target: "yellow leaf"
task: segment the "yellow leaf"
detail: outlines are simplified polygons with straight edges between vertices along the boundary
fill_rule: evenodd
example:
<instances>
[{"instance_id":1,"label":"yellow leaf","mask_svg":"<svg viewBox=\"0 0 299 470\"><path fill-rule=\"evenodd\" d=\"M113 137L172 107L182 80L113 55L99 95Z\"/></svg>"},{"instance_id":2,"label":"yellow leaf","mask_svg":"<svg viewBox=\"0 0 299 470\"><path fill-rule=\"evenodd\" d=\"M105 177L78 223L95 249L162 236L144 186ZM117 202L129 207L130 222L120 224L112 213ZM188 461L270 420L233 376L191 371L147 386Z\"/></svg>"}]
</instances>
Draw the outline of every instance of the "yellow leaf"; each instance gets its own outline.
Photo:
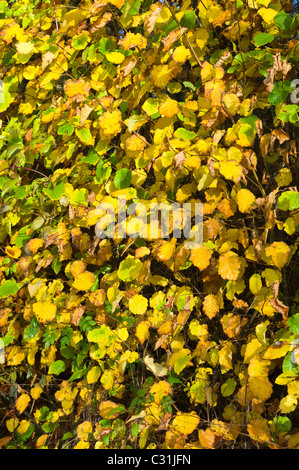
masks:
<instances>
[{"instance_id":1,"label":"yellow leaf","mask_svg":"<svg viewBox=\"0 0 299 470\"><path fill-rule=\"evenodd\" d=\"M162 400L163 402L164 397L168 396L173 393L171 385L165 380L162 380L157 382L151 387L149 392L152 397L153 395L154 401L157 404L161 404Z\"/></svg>"},{"instance_id":2,"label":"yellow leaf","mask_svg":"<svg viewBox=\"0 0 299 470\"><path fill-rule=\"evenodd\" d=\"M118 134L121 130L121 114L120 110L117 109L111 112L107 111L102 115L100 116L99 120L99 124L101 129L104 136L112 137Z\"/></svg>"},{"instance_id":3,"label":"yellow leaf","mask_svg":"<svg viewBox=\"0 0 299 470\"><path fill-rule=\"evenodd\" d=\"M67 80L65 84L64 85L64 90L67 96L72 98L73 97L77 97L78 101L88 96L90 89L90 85L82 79L77 79L79 80Z\"/></svg>"},{"instance_id":4,"label":"yellow leaf","mask_svg":"<svg viewBox=\"0 0 299 470\"><path fill-rule=\"evenodd\" d=\"M43 391L42 387L38 385L34 386L30 391L31 397L35 400L37 400Z\"/></svg>"},{"instance_id":5,"label":"yellow leaf","mask_svg":"<svg viewBox=\"0 0 299 470\"><path fill-rule=\"evenodd\" d=\"M147 424L158 425L159 425L164 413L160 405L157 405L157 404L153 402L151 403L145 407L146 414L144 418Z\"/></svg>"},{"instance_id":6,"label":"yellow leaf","mask_svg":"<svg viewBox=\"0 0 299 470\"><path fill-rule=\"evenodd\" d=\"M184 62L192 57L190 50L188 49L184 46L178 46L174 51L172 55L172 57L175 62L184 63Z\"/></svg>"},{"instance_id":7,"label":"yellow leaf","mask_svg":"<svg viewBox=\"0 0 299 470\"><path fill-rule=\"evenodd\" d=\"M120 414L121 412L119 409L119 404L117 404L109 400L105 401L102 401L99 406L99 412L102 418L107 419L105 418L113 419L117 418ZM117 411L113 412L114 409L117 409Z\"/></svg>"},{"instance_id":8,"label":"yellow leaf","mask_svg":"<svg viewBox=\"0 0 299 470\"><path fill-rule=\"evenodd\" d=\"M84 272L78 275L78 276L73 283L72 286L78 290L88 291L93 285L95 281L95 275L92 273L88 271L84 271Z\"/></svg>"},{"instance_id":9,"label":"yellow leaf","mask_svg":"<svg viewBox=\"0 0 299 470\"><path fill-rule=\"evenodd\" d=\"M19 421L17 417L13 417L15 418L8 419L6 422L6 426L9 432L14 432L14 431L17 427L19 425Z\"/></svg>"},{"instance_id":10,"label":"yellow leaf","mask_svg":"<svg viewBox=\"0 0 299 470\"><path fill-rule=\"evenodd\" d=\"M219 256L219 261L218 272L223 279L235 281L237 280L241 269L241 263L239 259L237 254L231 251L229 251Z\"/></svg>"},{"instance_id":11,"label":"yellow leaf","mask_svg":"<svg viewBox=\"0 0 299 470\"><path fill-rule=\"evenodd\" d=\"M16 259L20 257L22 253L20 248L16 246L7 246L5 249L5 251L8 256Z\"/></svg>"},{"instance_id":12,"label":"yellow leaf","mask_svg":"<svg viewBox=\"0 0 299 470\"><path fill-rule=\"evenodd\" d=\"M26 355L24 351L25 350L22 350L20 346L14 346L9 352L8 356L7 357L7 364L10 365L18 365L25 359Z\"/></svg>"},{"instance_id":13,"label":"yellow leaf","mask_svg":"<svg viewBox=\"0 0 299 470\"><path fill-rule=\"evenodd\" d=\"M233 352L234 354L236 350L234 344L229 341L228 340L220 350L219 353L219 362L221 366L224 370L228 370L233 368L232 358Z\"/></svg>"},{"instance_id":14,"label":"yellow leaf","mask_svg":"<svg viewBox=\"0 0 299 470\"><path fill-rule=\"evenodd\" d=\"M216 295L211 294L209 294L205 296L203 303L203 312L211 319L215 317L219 312L220 309L219 306Z\"/></svg>"},{"instance_id":15,"label":"yellow leaf","mask_svg":"<svg viewBox=\"0 0 299 470\"><path fill-rule=\"evenodd\" d=\"M21 414L27 407L31 400L29 395L25 393L23 393L16 401L16 407L17 411Z\"/></svg>"},{"instance_id":16,"label":"yellow leaf","mask_svg":"<svg viewBox=\"0 0 299 470\"><path fill-rule=\"evenodd\" d=\"M175 76L175 72L173 68L172 70L167 63L162 65L154 65L150 73L153 84L158 88L165 88L170 81Z\"/></svg>"},{"instance_id":17,"label":"yellow leaf","mask_svg":"<svg viewBox=\"0 0 299 470\"><path fill-rule=\"evenodd\" d=\"M145 48L147 44L147 40L139 33L135 34L130 32L127 32L125 36L121 39L119 40L118 44L122 46L125 50L128 50L132 48L137 47L140 49L144 49Z\"/></svg>"},{"instance_id":18,"label":"yellow leaf","mask_svg":"<svg viewBox=\"0 0 299 470\"><path fill-rule=\"evenodd\" d=\"M267 376L263 377L264 376L251 376L248 380L248 386L250 391L253 395L254 397L259 399L263 401L265 401L270 398L271 394L272 396L273 387L269 380Z\"/></svg>"},{"instance_id":19,"label":"yellow leaf","mask_svg":"<svg viewBox=\"0 0 299 470\"><path fill-rule=\"evenodd\" d=\"M257 13L262 17L266 24L274 24L274 19L277 14L277 10L270 8L265 8L263 7L259 9Z\"/></svg>"},{"instance_id":20,"label":"yellow leaf","mask_svg":"<svg viewBox=\"0 0 299 470\"><path fill-rule=\"evenodd\" d=\"M231 440L235 440L238 436L241 430L241 426L237 424L233 423L226 423L217 419L213 419L210 426L211 429L216 435L220 436L225 439Z\"/></svg>"},{"instance_id":21,"label":"yellow leaf","mask_svg":"<svg viewBox=\"0 0 299 470\"><path fill-rule=\"evenodd\" d=\"M284 168L280 169L278 174L276 178L275 179L278 186L288 186L291 184L292 180L292 174L290 169L288 168Z\"/></svg>"},{"instance_id":22,"label":"yellow leaf","mask_svg":"<svg viewBox=\"0 0 299 470\"><path fill-rule=\"evenodd\" d=\"M17 429L17 432L21 435L27 432L28 429L30 425L30 421L26 420L22 420L19 425Z\"/></svg>"},{"instance_id":23,"label":"yellow leaf","mask_svg":"<svg viewBox=\"0 0 299 470\"><path fill-rule=\"evenodd\" d=\"M70 267L70 271L73 277L76 278L82 273L86 270L86 264L81 260L77 260L73 262Z\"/></svg>"},{"instance_id":24,"label":"yellow leaf","mask_svg":"<svg viewBox=\"0 0 299 470\"><path fill-rule=\"evenodd\" d=\"M88 372L86 378L88 384L92 384L97 382L101 374L101 369L99 366L95 366L93 367Z\"/></svg>"},{"instance_id":25,"label":"yellow leaf","mask_svg":"<svg viewBox=\"0 0 299 470\"><path fill-rule=\"evenodd\" d=\"M288 441L288 448L291 449L298 449L299 447L299 432L295 432L295 433L291 435Z\"/></svg>"},{"instance_id":26,"label":"yellow leaf","mask_svg":"<svg viewBox=\"0 0 299 470\"><path fill-rule=\"evenodd\" d=\"M142 345L148 338L149 340L150 334L149 329L151 325L149 321L142 321L137 325L135 334L141 343Z\"/></svg>"},{"instance_id":27,"label":"yellow leaf","mask_svg":"<svg viewBox=\"0 0 299 470\"><path fill-rule=\"evenodd\" d=\"M111 52L106 54L105 56L109 62L113 63L114 64L120 64L125 60L125 56L120 52L114 51L116 52Z\"/></svg>"},{"instance_id":28,"label":"yellow leaf","mask_svg":"<svg viewBox=\"0 0 299 470\"><path fill-rule=\"evenodd\" d=\"M205 98L210 100L211 105L216 107L220 107L222 104L222 96L225 91L225 84L222 80L214 79L205 84Z\"/></svg>"},{"instance_id":29,"label":"yellow leaf","mask_svg":"<svg viewBox=\"0 0 299 470\"><path fill-rule=\"evenodd\" d=\"M88 421L84 421L77 426L77 431L76 431L78 439L85 441L88 439L90 433L92 433L92 423Z\"/></svg>"},{"instance_id":30,"label":"yellow leaf","mask_svg":"<svg viewBox=\"0 0 299 470\"><path fill-rule=\"evenodd\" d=\"M81 440L72 448L75 449L89 449L90 445L88 441L82 440Z\"/></svg>"},{"instance_id":31,"label":"yellow leaf","mask_svg":"<svg viewBox=\"0 0 299 470\"><path fill-rule=\"evenodd\" d=\"M209 32L207 29L203 28L197 28L196 31L196 42L197 46L201 49L203 49L207 43L209 39Z\"/></svg>"},{"instance_id":32,"label":"yellow leaf","mask_svg":"<svg viewBox=\"0 0 299 470\"><path fill-rule=\"evenodd\" d=\"M172 427L174 431L180 433L178 434L188 435L192 433L197 427L200 421L200 419L198 415L193 411L190 413L183 413L179 411L175 417L172 423Z\"/></svg>"},{"instance_id":33,"label":"yellow leaf","mask_svg":"<svg viewBox=\"0 0 299 470\"><path fill-rule=\"evenodd\" d=\"M89 295L89 299L92 304L98 307L104 305L106 298L106 293L104 289L98 289L94 291Z\"/></svg>"},{"instance_id":34,"label":"yellow leaf","mask_svg":"<svg viewBox=\"0 0 299 470\"><path fill-rule=\"evenodd\" d=\"M38 321L38 322L43 323L51 322L55 318L57 309L56 305L54 304L50 301L40 301L42 302L37 302L33 304L32 308L33 308L34 315L35 314Z\"/></svg>"},{"instance_id":35,"label":"yellow leaf","mask_svg":"<svg viewBox=\"0 0 299 470\"><path fill-rule=\"evenodd\" d=\"M159 109L159 113L163 116L170 118L178 114L180 110L177 101L170 98L168 98L160 105Z\"/></svg>"},{"instance_id":36,"label":"yellow leaf","mask_svg":"<svg viewBox=\"0 0 299 470\"><path fill-rule=\"evenodd\" d=\"M36 447L37 449L44 448L46 444L46 442L48 438L48 434L41 434L43 435L39 436L36 442Z\"/></svg>"},{"instance_id":37,"label":"yellow leaf","mask_svg":"<svg viewBox=\"0 0 299 470\"><path fill-rule=\"evenodd\" d=\"M244 363L249 363L252 358L261 352L264 351L265 347L264 345L260 343L260 342L257 338L253 338L250 342L248 342L245 349L244 358Z\"/></svg>"},{"instance_id":38,"label":"yellow leaf","mask_svg":"<svg viewBox=\"0 0 299 470\"><path fill-rule=\"evenodd\" d=\"M130 299L129 302L129 310L134 314L138 315L142 315L147 311L148 305L148 300L144 297L141 295L136 295Z\"/></svg>"},{"instance_id":39,"label":"yellow leaf","mask_svg":"<svg viewBox=\"0 0 299 470\"><path fill-rule=\"evenodd\" d=\"M191 254L190 259L196 267L197 267L202 271L208 267L209 266L212 255L212 253L210 249L203 245L198 248L194 249L191 250Z\"/></svg>"},{"instance_id":40,"label":"yellow leaf","mask_svg":"<svg viewBox=\"0 0 299 470\"><path fill-rule=\"evenodd\" d=\"M250 211L252 207L255 202L255 197L252 192L247 189L243 188L237 192L237 202L240 212L245 213L250 212Z\"/></svg>"},{"instance_id":41,"label":"yellow leaf","mask_svg":"<svg viewBox=\"0 0 299 470\"><path fill-rule=\"evenodd\" d=\"M228 110L229 114L233 116L237 113L240 107L240 101L237 95L233 93L226 93L223 98L222 100L225 106L225 109Z\"/></svg>"},{"instance_id":42,"label":"yellow leaf","mask_svg":"<svg viewBox=\"0 0 299 470\"><path fill-rule=\"evenodd\" d=\"M287 263L289 259L290 253L290 249L286 243L282 242L274 242L269 246L265 249L266 255L267 256L271 257L273 263L277 268L281 270Z\"/></svg>"},{"instance_id":43,"label":"yellow leaf","mask_svg":"<svg viewBox=\"0 0 299 470\"><path fill-rule=\"evenodd\" d=\"M246 324L247 320L248 319L241 320L241 316L239 315L234 315L233 313L229 313L221 317L221 322L223 330L225 333L229 338L233 338L237 336L240 332L241 328L243 324Z\"/></svg>"},{"instance_id":44,"label":"yellow leaf","mask_svg":"<svg viewBox=\"0 0 299 470\"><path fill-rule=\"evenodd\" d=\"M290 413L294 411L297 407L297 399L295 396L288 394L290 395L288 395L280 400L279 408L282 413Z\"/></svg>"},{"instance_id":45,"label":"yellow leaf","mask_svg":"<svg viewBox=\"0 0 299 470\"><path fill-rule=\"evenodd\" d=\"M254 440L260 441L263 443L272 442L273 440L272 436L269 430L267 420L263 418L255 418L257 419L252 419L248 425L247 424L247 429L250 437Z\"/></svg>"},{"instance_id":46,"label":"yellow leaf","mask_svg":"<svg viewBox=\"0 0 299 470\"><path fill-rule=\"evenodd\" d=\"M16 45L17 52L21 55L25 55L30 54L33 52L34 48L34 44L30 42L21 42Z\"/></svg>"},{"instance_id":47,"label":"yellow leaf","mask_svg":"<svg viewBox=\"0 0 299 470\"><path fill-rule=\"evenodd\" d=\"M206 430L200 429L198 432L198 438L201 445L204 448L212 449L215 448L216 442L216 435L210 430L212 429L207 428Z\"/></svg>"},{"instance_id":48,"label":"yellow leaf","mask_svg":"<svg viewBox=\"0 0 299 470\"><path fill-rule=\"evenodd\" d=\"M269 346L269 347L265 353L263 358L273 360L281 357L285 357L285 356L292 348L291 344L287 342L283 341L278 341Z\"/></svg>"},{"instance_id":49,"label":"yellow leaf","mask_svg":"<svg viewBox=\"0 0 299 470\"><path fill-rule=\"evenodd\" d=\"M224 198L219 204L218 206L218 210L225 215L226 218L228 218L234 215L236 210L236 203L232 199L228 199Z\"/></svg>"},{"instance_id":50,"label":"yellow leaf","mask_svg":"<svg viewBox=\"0 0 299 470\"><path fill-rule=\"evenodd\" d=\"M191 353L189 349L185 348L182 348L177 351L176 351L170 356L169 361L169 365L170 367L174 367L174 371L178 374L190 363L191 359Z\"/></svg>"},{"instance_id":51,"label":"yellow leaf","mask_svg":"<svg viewBox=\"0 0 299 470\"><path fill-rule=\"evenodd\" d=\"M36 254L39 248L43 246L43 241L42 239L34 238L36 239L32 239L27 243L26 247L32 252L30 253Z\"/></svg>"},{"instance_id":52,"label":"yellow leaf","mask_svg":"<svg viewBox=\"0 0 299 470\"><path fill-rule=\"evenodd\" d=\"M260 291L262 288L262 283L261 276L258 274L254 274L250 277L249 282L249 288L253 295L257 295Z\"/></svg>"},{"instance_id":53,"label":"yellow leaf","mask_svg":"<svg viewBox=\"0 0 299 470\"><path fill-rule=\"evenodd\" d=\"M228 160L230 161L220 161L219 164L219 171L224 178L231 180L236 183L238 183L241 179L243 173L243 169L241 165L237 162L233 160Z\"/></svg>"},{"instance_id":54,"label":"yellow leaf","mask_svg":"<svg viewBox=\"0 0 299 470\"><path fill-rule=\"evenodd\" d=\"M163 241L159 244L156 250L155 254L158 259L162 261L167 261L171 259L175 251L176 245L175 247L176 241L174 238L171 242Z\"/></svg>"},{"instance_id":55,"label":"yellow leaf","mask_svg":"<svg viewBox=\"0 0 299 470\"><path fill-rule=\"evenodd\" d=\"M138 135L133 135L126 140L126 149L129 151L142 151L146 146L146 144L141 137L136 136Z\"/></svg>"}]
</instances>

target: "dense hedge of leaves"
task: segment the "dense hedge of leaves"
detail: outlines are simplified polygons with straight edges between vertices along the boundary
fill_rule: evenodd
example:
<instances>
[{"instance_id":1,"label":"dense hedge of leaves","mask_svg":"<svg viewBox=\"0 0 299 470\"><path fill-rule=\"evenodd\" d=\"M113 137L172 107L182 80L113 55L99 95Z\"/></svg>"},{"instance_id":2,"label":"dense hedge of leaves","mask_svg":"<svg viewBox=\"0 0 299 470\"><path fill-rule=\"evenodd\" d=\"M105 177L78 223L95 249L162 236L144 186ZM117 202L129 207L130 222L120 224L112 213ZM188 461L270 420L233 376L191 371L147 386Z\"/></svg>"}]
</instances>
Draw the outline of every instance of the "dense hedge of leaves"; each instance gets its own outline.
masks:
<instances>
[{"instance_id":1,"label":"dense hedge of leaves","mask_svg":"<svg viewBox=\"0 0 299 470\"><path fill-rule=\"evenodd\" d=\"M0 186L1 190L0 331L6 358L0 366L0 448L161 448L299 448L298 400L299 396L299 324L296 257L299 198L296 185L298 142L298 99L294 80L299 79L298 13L288 0L176 0L116 0L106 1L0 0L0 55L2 84L0 110ZM203 244L195 249L186 248L184 238L139 236L97 238L95 227L105 219L104 202L116 208L119 195L150 210L150 203L189 203L194 216L195 202L203 203ZM125 226L133 226L136 214L128 213Z\"/></svg>"}]
</instances>

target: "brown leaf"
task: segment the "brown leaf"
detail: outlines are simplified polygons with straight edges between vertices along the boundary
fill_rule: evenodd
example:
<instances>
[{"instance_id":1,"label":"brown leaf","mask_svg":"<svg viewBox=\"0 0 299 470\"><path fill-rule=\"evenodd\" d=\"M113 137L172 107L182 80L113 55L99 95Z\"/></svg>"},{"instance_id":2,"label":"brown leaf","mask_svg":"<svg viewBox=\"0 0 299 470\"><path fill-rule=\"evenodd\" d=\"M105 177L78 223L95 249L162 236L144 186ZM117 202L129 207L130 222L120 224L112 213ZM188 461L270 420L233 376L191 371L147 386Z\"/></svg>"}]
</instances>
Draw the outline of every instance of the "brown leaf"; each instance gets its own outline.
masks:
<instances>
[{"instance_id":1,"label":"brown leaf","mask_svg":"<svg viewBox=\"0 0 299 470\"><path fill-rule=\"evenodd\" d=\"M272 135L273 135L278 139L280 144L281 144L286 141L291 139L290 138L289 135L284 131L281 129L276 129L272 131Z\"/></svg>"},{"instance_id":2,"label":"brown leaf","mask_svg":"<svg viewBox=\"0 0 299 470\"><path fill-rule=\"evenodd\" d=\"M272 306L277 312L281 314L283 318L283 322L287 322L288 316L289 307L284 304L278 299L279 287L279 281L277 280L271 285L273 293L273 298L269 300Z\"/></svg>"},{"instance_id":3,"label":"brown leaf","mask_svg":"<svg viewBox=\"0 0 299 470\"><path fill-rule=\"evenodd\" d=\"M188 28L182 28L182 27L179 29L177 29L173 31L164 39L162 39L162 42L164 46L162 52L164 52L168 51L170 47L174 42L178 41L183 34L188 31Z\"/></svg>"},{"instance_id":4,"label":"brown leaf","mask_svg":"<svg viewBox=\"0 0 299 470\"><path fill-rule=\"evenodd\" d=\"M75 325L76 326L78 326L80 320L85 310L85 307L81 305L78 305L80 306L75 309L71 318L71 323Z\"/></svg>"},{"instance_id":5,"label":"brown leaf","mask_svg":"<svg viewBox=\"0 0 299 470\"><path fill-rule=\"evenodd\" d=\"M183 165L184 164L186 160L186 156L184 151L181 151L174 156L174 161L173 159L174 165L174 169L177 170L175 169L181 170Z\"/></svg>"},{"instance_id":6,"label":"brown leaf","mask_svg":"<svg viewBox=\"0 0 299 470\"><path fill-rule=\"evenodd\" d=\"M166 412L166 413L162 419L157 429L155 430L158 431L166 430L168 429L168 425L170 420L172 416L172 413Z\"/></svg>"}]
</instances>

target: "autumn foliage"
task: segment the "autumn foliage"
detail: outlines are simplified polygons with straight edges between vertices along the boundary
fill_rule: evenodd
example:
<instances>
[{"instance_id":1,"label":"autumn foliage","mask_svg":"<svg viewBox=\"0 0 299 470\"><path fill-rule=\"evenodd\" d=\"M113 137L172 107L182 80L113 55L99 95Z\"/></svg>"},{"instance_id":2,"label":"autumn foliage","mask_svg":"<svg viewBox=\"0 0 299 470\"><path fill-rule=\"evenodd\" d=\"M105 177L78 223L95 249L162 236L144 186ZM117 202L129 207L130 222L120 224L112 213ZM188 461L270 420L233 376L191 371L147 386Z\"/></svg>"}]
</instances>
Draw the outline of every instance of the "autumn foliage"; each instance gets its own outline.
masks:
<instances>
[{"instance_id":1,"label":"autumn foliage","mask_svg":"<svg viewBox=\"0 0 299 470\"><path fill-rule=\"evenodd\" d=\"M299 325L296 252L298 243L299 199L296 183L299 109L294 82L298 77L299 51L297 6L287 0L176 0L114 0L108 1L0 0L0 54L2 87L0 109L0 223L0 336L6 355L0 366L0 448L136 449L299 448ZM151 203L203 203L203 245L187 250L183 238L115 237L98 238L94 229L105 213L100 206L106 202L116 208L119 195L149 208ZM134 214L127 214L126 226L134 225Z\"/></svg>"}]
</instances>

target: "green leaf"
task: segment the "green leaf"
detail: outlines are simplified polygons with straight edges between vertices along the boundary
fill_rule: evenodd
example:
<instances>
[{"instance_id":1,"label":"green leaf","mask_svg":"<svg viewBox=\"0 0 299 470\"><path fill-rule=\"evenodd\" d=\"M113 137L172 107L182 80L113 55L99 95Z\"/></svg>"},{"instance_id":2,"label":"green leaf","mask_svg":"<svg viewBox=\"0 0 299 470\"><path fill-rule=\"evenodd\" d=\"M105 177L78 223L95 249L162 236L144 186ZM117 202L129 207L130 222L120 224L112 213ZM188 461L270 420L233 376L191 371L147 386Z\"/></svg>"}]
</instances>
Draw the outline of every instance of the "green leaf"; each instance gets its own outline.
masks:
<instances>
[{"instance_id":1,"label":"green leaf","mask_svg":"<svg viewBox=\"0 0 299 470\"><path fill-rule=\"evenodd\" d=\"M75 132L77 136L81 142L87 144L91 142L92 140L92 136L89 129L85 128L78 128L80 129L76 129Z\"/></svg>"},{"instance_id":2,"label":"green leaf","mask_svg":"<svg viewBox=\"0 0 299 470\"><path fill-rule=\"evenodd\" d=\"M137 422L135 422L132 427L131 430L132 436L135 438L139 437L138 436L139 430L139 426Z\"/></svg>"},{"instance_id":3,"label":"green leaf","mask_svg":"<svg viewBox=\"0 0 299 470\"><path fill-rule=\"evenodd\" d=\"M129 255L125 260L121 261L119 268L117 272L119 279L125 282L129 282L134 280L137 279L142 269L143 265L143 264L139 259L135 259L133 256Z\"/></svg>"},{"instance_id":4,"label":"green leaf","mask_svg":"<svg viewBox=\"0 0 299 470\"><path fill-rule=\"evenodd\" d=\"M180 139L186 140L191 140L195 138L196 137L196 133L191 131L189 131L183 128L178 128L174 133L174 137Z\"/></svg>"},{"instance_id":5,"label":"green leaf","mask_svg":"<svg viewBox=\"0 0 299 470\"><path fill-rule=\"evenodd\" d=\"M278 12L274 19L274 21L275 25L283 31L289 30L292 22L292 18L290 14L285 12L286 11L281 11L279 12Z\"/></svg>"},{"instance_id":6,"label":"green leaf","mask_svg":"<svg viewBox=\"0 0 299 470\"><path fill-rule=\"evenodd\" d=\"M68 380L70 382L74 380L80 379L84 374L85 374L86 370L85 368L81 369L80 369L74 372Z\"/></svg>"},{"instance_id":7,"label":"green leaf","mask_svg":"<svg viewBox=\"0 0 299 470\"><path fill-rule=\"evenodd\" d=\"M180 22L181 26L185 27L189 29L194 29L196 22L196 17L197 19L195 12L192 10L188 10L184 13L183 17Z\"/></svg>"},{"instance_id":8,"label":"green leaf","mask_svg":"<svg viewBox=\"0 0 299 470\"><path fill-rule=\"evenodd\" d=\"M260 33L256 35L253 40L255 45L258 47L270 43L274 40L274 36L272 34L268 33Z\"/></svg>"},{"instance_id":9,"label":"green leaf","mask_svg":"<svg viewBox=\"0 0 299 470\"><path fill-rule=\"evenodd\" d=\"M56 256L51 264L51 266L55 274L58 274L60 272L62 264L59 260L59 259L58 255L57 258Z\"/></svg>"},{"instance_id":10,"label":"green leaf","mask_svg":"<svg viewBox=\"0 0 299 470\"><path fill-rule=\"evenodd\" d=\"M289 351L285 357L283 361L282 367L283 373L287 373L292 372L290 373L295 373L299 374L299 369L298 365L293 359L293 351Z\"/></svg>"},{"instance_id":11,"label":"green leaf","mask_svg":"<svg viewBox=\"0 0 299 470\"><path fill-rule=\"evenodd\" d=\"M60 350L61 355L65 358L68 359L72 358L74 356L75 350L72 346L64 346L66 347L61 347Z\"/></svg>"},{"instance_id":12,"label":"green leaf","mask_svg":"<svg viewBox=\"0 0 299 470\"><path fill-rule=\"evenodd\" d=\"M123 189L129 187L131 182L132 174L130 170L126 168L122 168L122 169L116 171L116 173L114 177L114 184L117 189Z\"/></svg>"},{"instance_id":13,"label":"green leaf","mask_svg":"<svg viewBox=\"0 0 299 470\"><path fill-rule=\"evenodd\" d=\"M292 315L287 321L287 325L288 325L291 332L297 334L299 334L299 313Z\"/></svg>"},{"instance_id":14,"label":"green leaf","mask_svg":"<svg viewBox=\"0 0 299 470\"><path fill-rule=\"evenodd\" d=\"M159 106L159 102L157 99L149 98L143 103L142 108L149 116L152 116L158 113ZM132 120L132 117L131 118Z\"/></svg>"},{"instance_id":15,"label":"green leaf","mask_svg":"<svg viewBox=\"0 0 299 470\"><path fill-rule=\"evenodd\" d=\"M15 295L17 293L21 286L13 279L14 280L8 280L4 281L0 287L0 297L5 298L11 295Z\"/></svg>"},{"instance_id":16,"label":"green leaf","mask_svg":"<svg viewBox=\"0 0 299 470\"><path fill-rule=\"evenodd\" d=\"M268 98L269 103L273 105L277 105L286 100L286 99L293 90L293 88L290 81L286 81L284 82L280 82L275 85L274 84L273 90L269 93Z\"/></svg>"},{"instance_id":17,"label":"green leaf","mask_svg":"<svg viewBox=\"0 0 299 470\"><path fill-rule=\"evenodd\" d=\"M236 385L237 385L235 380L231 378L228 378L224 384L222 384L221 389L221 394L225 397L232 395L235 389Z\"/></svg>"},{"instance_id":18,"label":"green leaf","mask_svg":"<svg viewBox=\"0 0 299 470\"><path fill-rule=\"evenodd\" d=\"M70 124L65 124L59 127L58 126L57 134L60 135L64 135L71 136L74 131L74 126Z\"/></svg>"},{"instance_id":19,"label":"green leaf","mask_svg":"<svg viewBox=\"0 0 299 470\"><path fill-rule=\"evenodd\" d=\"M286 416L276 416L273 418L273 422L279 432L288 432L290 431L292 427L292 423L290 419Z\"/></svg>"},{"instance_id":20,"label":"green leaf","mask_svg":"<svg viewBox=\"0 0 299 470\"><path fill-rule=\"evenodd\" d=\"M25 328L23 335L24 340L27 341L34 338L38 333L40 328L38 323L36 317L34 316L31 321L29 325Z\"/></svg>"},{"instance_id":21,"label":"green leaf","mask_svg":"<svg viewBox=\"0 0 299 470\"><path fill-rule=\"evenodd\" d=\"M63 195L65 191L65 186L64 182L60 182L53 187L50 187L44 188L44 192L52 201L57 200L59 200Z\"/></svg>"},{"instance_id":22,"label":"green leaf","mask_svg":"<svg viewBox=\"0 0 299 470\"><path fill-rule=\"evenodd\" d=\"M193 83L192 83L188 81L184 81L183 84L186 88L188 88L193 91L196 91L196 88Z\"/></svg>"},{"instance_id":23,"label":"green leaf","mask_svg":"<svg viewBox=\"0 0 299 470\"><path fill-rule=\"evenodd\" d=\"M17 236L14 241L15 245L21 248L32 238L31 236L27 234L28 226L25 226L21 228Z\"/></svg>"},{"instance_id":24,"label":"green leaf","mask_svg":"<svg viewBox=\"0 0 299 470\"><path fill-rule=\"evenodd\" d=\"M97 165L96 170L96 174L95 179L97 183L101 184L109 178L111 174L112 170L110 162L104 162L102 159Z\"/></svg>"},{"instance_id":25,"label":"green leaf","mask_svg":"<svg viewBox=\"0 0 299 470\"><path fill-rule=\"evenodd\" d=\"M81 159L80 163L85 163L93 165L97 164L97 161L98 163L100 157L99 156L97 152L93 149L91 149L88 154L87 156L83 156Z\"/></svg>"},{"instance_id":26,"label":"green leaf","mask_svg":"<svg viewBox=\"0 0 299 470\"><path fill-rule=\"evenodd\" d=\"M287 211L288 210L295 210L299 208L299 193L295 191L285 191L285 192L281 194L278 200L278 204L277 207L278 209Z\"/></svg>"},{"instance_id":27,"label":"green leaf","mask_svg":"<svg viewBox=\"0 0 299 470\"><path fill-rule=\"evenodd\" d=\"M299 115L298 117L299 107L295 104L291 105L287 105L283 106L283 107L278 114L277 118L283 121L283 122L287 122L296 123L299 121Z\"/></svg>"},{"instance_id":28,"label":"green leaf","mask_svg":"<svg viewBox=\"0 0 299 470\"><path fill-rule=\"evenodd\" d=\"M84 34L80 34L73 37L72 42L72 46L77 50L85 49L86 48L88 44L90 39L88 35Z\"/></svg>"},{"instance_id":29,"label":"green leaf","mask_svg":"<svg viewBox=\"0 0 299 470\"><path fill-rule=\"evenodd\" d=\"M132 21L132 16L134 15L138 15L140 6L141 4L141 0L126 0L126 1L124 5L121 10L122 14L123 13L121 17L120 18L120 24L125 28L129 27L128 26Z\"/></svg>"},{"instance_id":30,"label":"green leaf","mask_svg":"<svg viewBox=\"0 0 299 470\"><path fill-rule=\"evenodd\" d=\"M88 332L87 337L88 341L90 342L94 342L98 344L100 349L102 349L106 347L114 336L109 327L103 324L100 328L96 328Z\"/></svg>"},{"instance_id":31,"label":"green leaf","mask_svg":"<svg viewBox=\"0 0 299 470\"><path fill-rule=\"evenodd\" d=\"M64 362L61 360L57 360L50 364L49 370L49 374L53 374L58 375L66 370L66 366Z\"/></svg>"}]
</instances>

